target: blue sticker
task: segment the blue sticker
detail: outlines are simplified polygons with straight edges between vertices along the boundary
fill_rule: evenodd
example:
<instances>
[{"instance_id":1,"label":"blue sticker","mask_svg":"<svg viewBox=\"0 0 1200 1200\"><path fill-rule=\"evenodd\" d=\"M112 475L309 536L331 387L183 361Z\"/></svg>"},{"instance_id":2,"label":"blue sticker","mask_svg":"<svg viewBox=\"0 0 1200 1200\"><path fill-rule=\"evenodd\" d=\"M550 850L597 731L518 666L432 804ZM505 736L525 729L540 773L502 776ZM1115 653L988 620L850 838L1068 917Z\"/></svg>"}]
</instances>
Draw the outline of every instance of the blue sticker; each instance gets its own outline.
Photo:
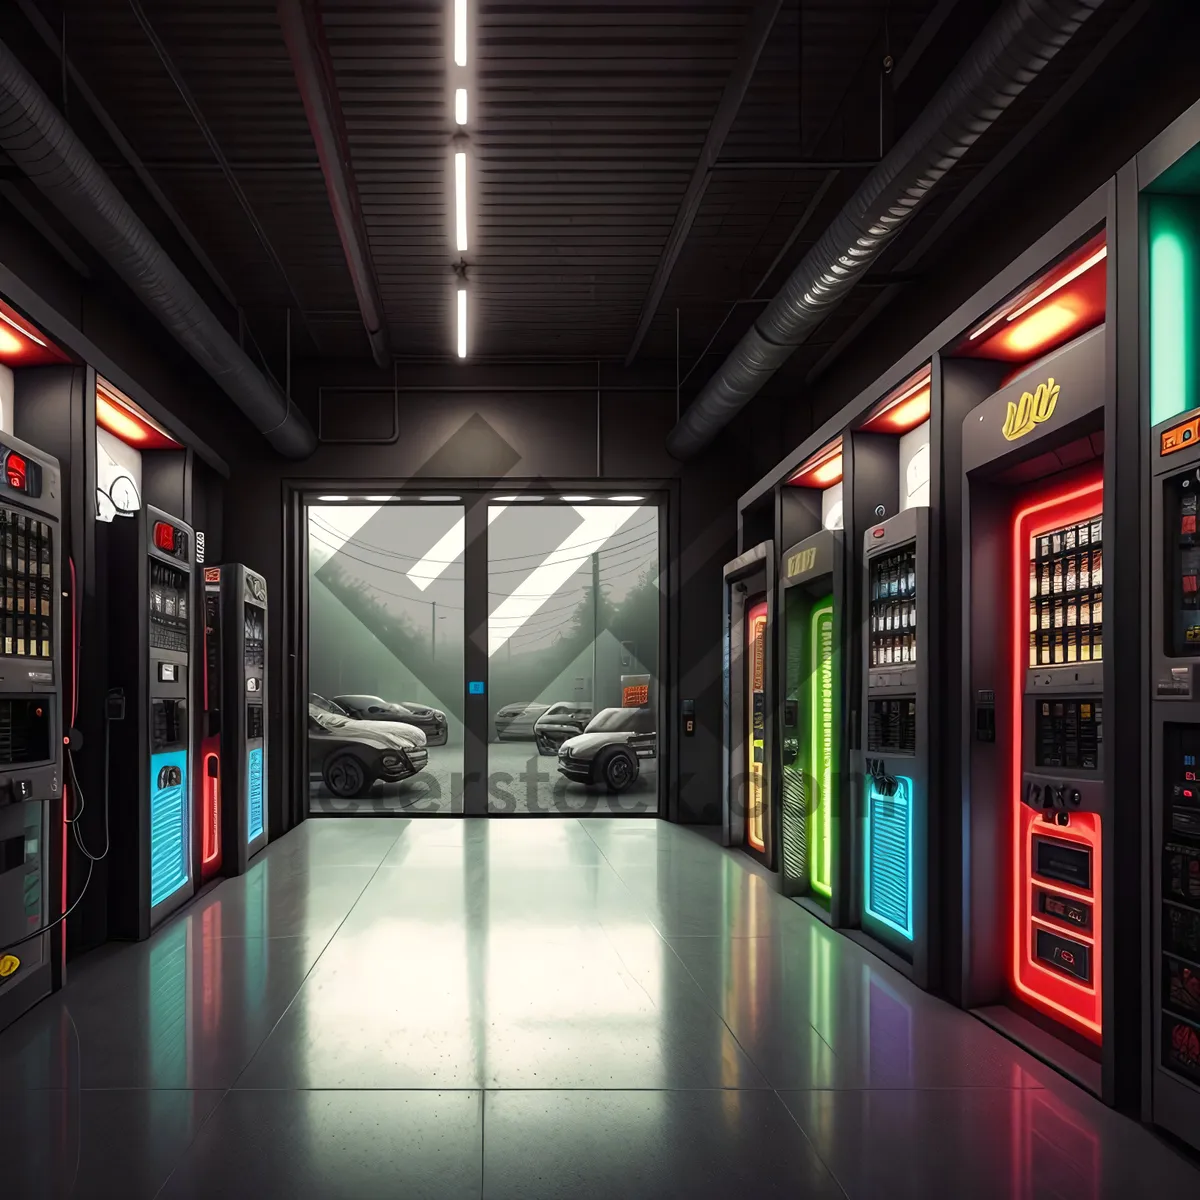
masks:
<instances>
[{"instance_id":1,"label":"blue sticker","mask_svg":"<svg viewBox=\"0 0 1200 1200\"><path fill-rule=\"evenodd\" d=\"M483 695L485 691L485 686L484 681L468 681L468 693L474 695Z\"/></svg>"}]
</instances>

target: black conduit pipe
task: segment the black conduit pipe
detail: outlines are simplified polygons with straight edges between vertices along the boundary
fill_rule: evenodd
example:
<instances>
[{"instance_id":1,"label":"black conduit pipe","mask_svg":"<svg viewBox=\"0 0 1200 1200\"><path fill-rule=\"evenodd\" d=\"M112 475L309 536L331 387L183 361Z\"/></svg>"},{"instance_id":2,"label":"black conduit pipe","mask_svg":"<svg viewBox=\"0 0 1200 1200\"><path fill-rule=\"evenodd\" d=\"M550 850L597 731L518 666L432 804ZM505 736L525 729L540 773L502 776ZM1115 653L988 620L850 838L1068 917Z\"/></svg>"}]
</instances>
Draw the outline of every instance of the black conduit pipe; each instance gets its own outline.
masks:
<instances>
[{"instance_id":1,"label":"black conduit pipe","mask_svg":"<svg viewBox=\"0 0 1200 1200\"><path fill-rule=\"evenodd\" d=\"M280 453L298 460L316 450L316 436L302 412L255 365L177 267L7 45L0 41L0 146L60 213L76 228Z\"/></svg>"},{"instance_id":2,"label":"black conduit pipe","mask_svg":"<svg viewBox=\"0 0 1200 1200\"><path fill-rule=\"evenodd\" d=\"M924 110L857 190L675 425L668 438L667 449L673 457L686 461L710 443L857 284L944 176L1050 62L1105 0L1011 0L993 19Z\"/></svg>"}]
</instances>

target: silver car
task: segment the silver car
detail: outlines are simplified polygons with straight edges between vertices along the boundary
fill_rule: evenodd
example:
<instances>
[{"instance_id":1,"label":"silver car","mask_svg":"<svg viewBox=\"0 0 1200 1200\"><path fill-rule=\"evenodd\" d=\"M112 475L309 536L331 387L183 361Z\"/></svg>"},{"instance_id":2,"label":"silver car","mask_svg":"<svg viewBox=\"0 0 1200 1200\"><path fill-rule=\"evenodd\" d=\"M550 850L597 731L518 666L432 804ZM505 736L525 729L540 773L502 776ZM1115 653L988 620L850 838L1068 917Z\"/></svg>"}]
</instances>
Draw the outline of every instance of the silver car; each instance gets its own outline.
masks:
<instances>
[{"instance_id":1,"label":"silver car","mask_svg":"<svg viewBox=\"0 0 1200 1200\"><path fill-rule=\"evenodd\" d=\"M587 784L604 784L610 792L624 791L635 783L640 773L642 760L656 758L656 719L653 710L646 708L607 708L596 714L583 733L564 742L558 752L558 771L571 780Z\"/></svg>"},{"instance_id":2,"label":"silver car","mask_svg":"<svg viewBox=\"0 0 1200 1200\"><path fill-rule=\"evenodd\" d=\"M554 756L564 741L583 732L593 715L591 702L570 701L552 704L536 721L534 727L534 737L539 755Z\"/></svg>"}]
</instances>

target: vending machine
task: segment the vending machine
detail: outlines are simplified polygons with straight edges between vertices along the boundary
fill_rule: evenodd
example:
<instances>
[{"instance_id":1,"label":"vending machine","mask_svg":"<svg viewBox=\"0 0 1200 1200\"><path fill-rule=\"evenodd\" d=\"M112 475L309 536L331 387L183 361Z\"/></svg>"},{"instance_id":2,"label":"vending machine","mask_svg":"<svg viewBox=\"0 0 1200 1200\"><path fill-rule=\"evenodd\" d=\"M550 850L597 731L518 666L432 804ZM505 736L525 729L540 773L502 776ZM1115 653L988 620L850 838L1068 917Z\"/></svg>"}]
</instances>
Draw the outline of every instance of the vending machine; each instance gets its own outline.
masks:
<instances>
[{"instance_id":1,"label":"vending machine","mask_svg":"<svg viewBox=\"0 0 1200 1200\"><path fill-rule=\"evenodd\" d=\"M937 857L931 851L930 699L934 652L928 621L931 588L929 508L909 507L864 531L862 572L865 735L860 780L861 928L894 953L922 986L928 986L931 935L930 904L931 868Z\"/></svg>"},{"instance_id":2,"label":"vending machine","mask_svg":"<svg viewBox=\"0 0 1200 1200\"><path fill-rule=\"evenodd\" d=\"M244 873L249 860L269 839L266 806L266 639L267 595L265 578L242 564L204 567L204 737L201 745L202 783L202 829L201 868L206 877L220 870L229 875Z\"/></svg>"},{"instance_id":3,"label":"vending machine","mask_svg":"<svg viewBox=\"0 0 1200 1200\"><path fill-rule=\"evenodd\" d=\"M1152 1002L1151 1113L1154 1123L1200 1147L1200 523L1200 416L1187 415L1161 422L1152 432L1150 636L1151 640L1151 814Z\"/></svg>"},{"instance_id":4,"label":"vending machine","mask_svg":"<svg viewBox=\"0 0 1200 1200\"><path fill-rule=\"evenodd\" d=\"M968 689L965 708L967 811L964 883L967 893L966 1001L1014 1036L1096 1090L1105 1028L1104 966L1116 930L1105 903L1104 874L1109 869L1103 832L1118 799L1107 784L1110 746L1105 737L1105 499L1103 473L1106 360L1103 325L1040 358L967 414L962 427L965 654Z\"/></svg>"},{"instance_id":5,"label":"vending machine","mask_svg":"<svg viewBox=\"0 0 1200 1200\"><path fill-rule=\"evenodd\" d=\"M773 793L773 620L775 573L773 542L759 543L724 567L723 662L723 831L726 845L740 847L774 870L778 814Z\"/></svg>"},{"instance_id":6,"label":"vending machine","mask_svg":"<svg viewBox=\"0 0 1200 1200\"><path fill-rule=\"evenodd\" d=\"M148 504L132 516L114 520L108 530L110 606L110 683L107 714L112 860L109 875L109 929L111 937L136 940L147 937L154 926L194 895L192 767L192 728L190 716L194 553L194 533L186 523Z\"/></svg>"},{"instance_id":7,"label":"vending machine","mask_svg":"<svg viewBox=\"0 0 1200 1200\"><path fill-rule=\"evenodd\" d=\"M781 643L779 656L782 667L780 726L782 890L827 921L842 925L844 896L841 836L844 769L849 760L848 726L842 677L842 643L845 615L843 588L843 533L838 530L822 529L788 549L781 558Z\"/></svg>"},{"instance_id":8,"label":"vending machine","mask_svg":"<svg viewBox=\"0 0 1200 1200\"><path fill-rule=\"evenodd\" d=\"M0 435L0 828L0 1030L53 990L54 982L50 927L59 908L50 891L51 855L63 853L59 805L63 797L63 726L60 602L61 524L62 489L58 461L6 434Z\"/></svg>"}]
</instances>

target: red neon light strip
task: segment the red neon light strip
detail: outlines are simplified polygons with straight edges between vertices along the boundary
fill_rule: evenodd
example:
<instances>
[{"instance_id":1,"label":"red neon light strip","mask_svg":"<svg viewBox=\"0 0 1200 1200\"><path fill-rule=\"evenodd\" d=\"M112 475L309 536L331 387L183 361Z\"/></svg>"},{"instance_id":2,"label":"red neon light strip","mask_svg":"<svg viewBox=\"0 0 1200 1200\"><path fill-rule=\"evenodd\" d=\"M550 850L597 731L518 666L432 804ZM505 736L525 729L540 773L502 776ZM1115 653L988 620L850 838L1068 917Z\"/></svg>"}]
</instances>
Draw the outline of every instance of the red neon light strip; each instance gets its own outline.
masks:
<instances>
[{"instance_id":1,"label":"red neon light strip","mask_svg":"<svg viewBox=\"0 0 1200 1200\"><path fill-rule=\"evenodd\" d=\"M1072 813L1070 826L1038 828L1038 814L1021 801L1024 681L1028 663L1028 564L1030 540L1039 534L1094 517L1102 511L1103 479L1098 475L1084 484L1046 496L1019 510L1013 521L1012 568L1012 660L1011 767L1010 790L1013 808L1011 855L1013 877L1011 947L1011 986L1023 1000L1097 1043L1102 1037L1102 997L1099 981L1102 977L1102 867L1101 822L1098 814ZM1061 891L1092 903L1094 920L1092 978L1096 983L1088 985L1048 968L1035 959L1029 931L1033 915L1033 890L1036 885ZM1034 832L1090 847L1093 866L1093 889L1089 894L1036 881L1031 870Z\"/></svg>"}]
</instances>

